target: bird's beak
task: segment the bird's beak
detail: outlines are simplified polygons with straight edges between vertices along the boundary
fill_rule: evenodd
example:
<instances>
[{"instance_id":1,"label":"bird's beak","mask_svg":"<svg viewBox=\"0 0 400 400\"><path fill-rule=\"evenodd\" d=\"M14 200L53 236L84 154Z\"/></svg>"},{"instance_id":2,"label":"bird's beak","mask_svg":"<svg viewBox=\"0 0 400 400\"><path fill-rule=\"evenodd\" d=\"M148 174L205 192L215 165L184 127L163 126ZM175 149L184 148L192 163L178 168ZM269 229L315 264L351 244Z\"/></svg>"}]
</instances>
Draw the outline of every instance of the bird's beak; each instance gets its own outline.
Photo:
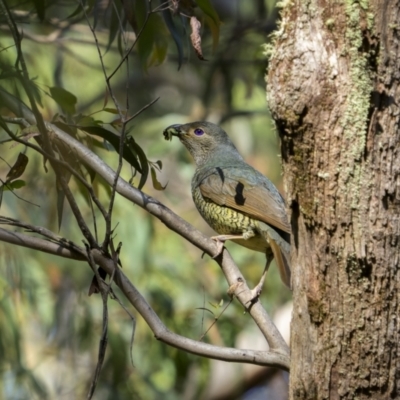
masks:
<instances>
[{"instance_id":1,"label":"bird's beak","mask_svg":"<svg viewBox=\"0 0 400 400\"><path fill-rule=\"evenodd\" d=\"M172 136L176 136L180 139L181 135L185 133L183 129L182 131L182 126L184 125L174 124L176 125L172 125L166 128L163 133L165 140L172 140Z\"/></svg>"}]
</instances>

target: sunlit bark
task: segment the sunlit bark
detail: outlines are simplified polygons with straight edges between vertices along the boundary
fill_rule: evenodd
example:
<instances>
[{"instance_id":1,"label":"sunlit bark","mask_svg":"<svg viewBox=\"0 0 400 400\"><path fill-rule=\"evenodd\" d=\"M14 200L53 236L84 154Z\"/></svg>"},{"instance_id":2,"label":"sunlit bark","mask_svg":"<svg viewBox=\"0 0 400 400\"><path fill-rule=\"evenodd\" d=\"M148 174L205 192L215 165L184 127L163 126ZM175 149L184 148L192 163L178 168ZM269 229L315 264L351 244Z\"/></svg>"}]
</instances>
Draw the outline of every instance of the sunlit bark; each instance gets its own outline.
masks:
<instances>
[{"instance_id":1,"label":"sunlit bark","mask_svg":"<svg viewBox=\"0 0 400 400\"><path fill-rule=\"evenodd\" d=\"M400 356L399 352L400 278L400 140L399 83L400 71L399 37L400 5L398 1L324 2L314 0L310 2L296 1L286 5L282 12L283 19L270 58L267 89L269 105L281 137L286 192L293 230L293 271L294 305L291 344L291 399L394 399L400 396Z\"/></svg>"}]
</instances>

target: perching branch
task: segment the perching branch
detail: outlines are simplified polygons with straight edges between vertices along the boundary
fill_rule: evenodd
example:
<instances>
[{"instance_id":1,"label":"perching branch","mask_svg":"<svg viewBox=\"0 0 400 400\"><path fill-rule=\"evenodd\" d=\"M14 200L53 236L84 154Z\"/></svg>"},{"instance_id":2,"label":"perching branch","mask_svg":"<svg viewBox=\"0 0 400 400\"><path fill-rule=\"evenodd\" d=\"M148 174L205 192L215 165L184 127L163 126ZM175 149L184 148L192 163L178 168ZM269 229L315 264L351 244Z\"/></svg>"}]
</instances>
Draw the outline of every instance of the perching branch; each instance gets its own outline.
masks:
<instances>
[{"instance_id":1,"label":"perching branch","mask_svg":"<svg viewBox=\"0 0 400 400\"><path fill-rule=\"evenodd\" d=\"M217 247L214 241L203 234L155 199L147 195L119 177L116 186L116 191L121 195L144 209L156 217L170 229L177 233L206 253L211 256L217 253ZM116 173L96 155L81 143L54 125L47 122L45 127L53 133L55 139L70 147L76 157L102 177L108 184L113 185ZM278 352L288 359L289 350L287 345L260 302L256 302L248 311L265 337L271 349ZM243 277L228 251L224 249L223 253L215 259L222 269L230 287L235 284L238 288L234 294L246 309L250 298L250 291ZM36 121L32 112L16 98L0 88L0 101L4 104L18 117L23 118L34 126ZM127 298L132 295L131 287L125 287ZM136 299L140 294L135 288L133 298ZM112 269L103 268L111 275ZM152 319L147 319L143 316L150 326ZM146 314L147 305L141 309ZM152 329L156 329L158 325L153 323ZM176 346L177 342L173 341L168 343ZM115 275L116 282L120 274ZM157 335L165 331L161 329ZM120 285L125 282L119 281ZM136 303L135 308L139 310Z\"/></svg>"},{"instance_id":2,"label":"perching branch","mask_svg":"<svg viewBox=\"0 0 400 400\"><path fill-rule=\"evenodd\" d=\"M256 364L266 366L273 366L289 371L289 355L285 347L272 346L270 341L270 351L257 351L245 349L238 349L215 346L187 338L169 331L148 303L132 283L119 268L115 268L115 261L101 253L98 249L91 249L90 254L96 264L100 265L109 275L114 274L114 281L128 300L144 319L158 340L177 348L201 356L226 361ZM55 243L17 232L11 232L0 227L0 240L9 243L72 259L89 261L89 256L85 249L74 245L74 250L63 247L69 241ZM228 253L224 251L225 255L222 264L228 264L232 262ZM42 228L36 227L35 231L39 232ZM258 302L251 308L256 310ZM272 342L280 342L275 340L271 334ZM212 241L199 234L207 241Z\"/></svg>"}]
</instances>

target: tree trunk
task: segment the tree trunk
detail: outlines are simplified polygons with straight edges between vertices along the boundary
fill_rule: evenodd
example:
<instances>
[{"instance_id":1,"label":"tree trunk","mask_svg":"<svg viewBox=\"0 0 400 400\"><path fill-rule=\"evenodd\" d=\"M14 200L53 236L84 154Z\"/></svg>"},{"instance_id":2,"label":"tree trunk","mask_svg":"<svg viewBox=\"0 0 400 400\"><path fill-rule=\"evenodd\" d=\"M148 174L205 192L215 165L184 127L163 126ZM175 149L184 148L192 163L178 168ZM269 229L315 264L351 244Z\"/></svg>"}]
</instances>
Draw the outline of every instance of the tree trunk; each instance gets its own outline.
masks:
<instances>
[{"instance_id":1,"label":"tree trunk","mask_svg":"<svg viewBox=\"0 0 400 400\"><path fill-rule=\"evenodd\" d=\"M292 223L294 305L291 344L291 399L396 399L400 398L400 179L400 3L394 0L368 0L338 2L313 0L307 1L293 0L282 11L282 21L270 60L267 91L268 102L281 137L286 195Z\"/></svg>"}]
</instances>

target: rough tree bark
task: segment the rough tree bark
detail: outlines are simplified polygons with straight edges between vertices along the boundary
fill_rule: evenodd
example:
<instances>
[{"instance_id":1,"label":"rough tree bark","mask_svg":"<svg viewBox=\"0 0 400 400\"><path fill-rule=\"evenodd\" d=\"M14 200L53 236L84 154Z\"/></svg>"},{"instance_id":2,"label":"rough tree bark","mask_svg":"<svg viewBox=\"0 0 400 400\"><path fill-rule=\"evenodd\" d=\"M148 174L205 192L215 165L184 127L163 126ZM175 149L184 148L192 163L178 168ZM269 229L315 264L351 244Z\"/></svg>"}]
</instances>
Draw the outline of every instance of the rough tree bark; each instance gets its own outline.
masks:
<instances>
[{"instance_id":1,"label":"rough tree bark","mask_svg":"<svg viewBox=\"0 0 400 400\"><path fill-rule=\"evenodd\" d=\"M282 21L271 56L267 80L267 98L281 138L286 192L293 230L293 268L294 306L291 345L291 399L400 399L400 173L400 2L395 0L295 1L286 4L282 11Z\"/></svg>"}]
</instances>

